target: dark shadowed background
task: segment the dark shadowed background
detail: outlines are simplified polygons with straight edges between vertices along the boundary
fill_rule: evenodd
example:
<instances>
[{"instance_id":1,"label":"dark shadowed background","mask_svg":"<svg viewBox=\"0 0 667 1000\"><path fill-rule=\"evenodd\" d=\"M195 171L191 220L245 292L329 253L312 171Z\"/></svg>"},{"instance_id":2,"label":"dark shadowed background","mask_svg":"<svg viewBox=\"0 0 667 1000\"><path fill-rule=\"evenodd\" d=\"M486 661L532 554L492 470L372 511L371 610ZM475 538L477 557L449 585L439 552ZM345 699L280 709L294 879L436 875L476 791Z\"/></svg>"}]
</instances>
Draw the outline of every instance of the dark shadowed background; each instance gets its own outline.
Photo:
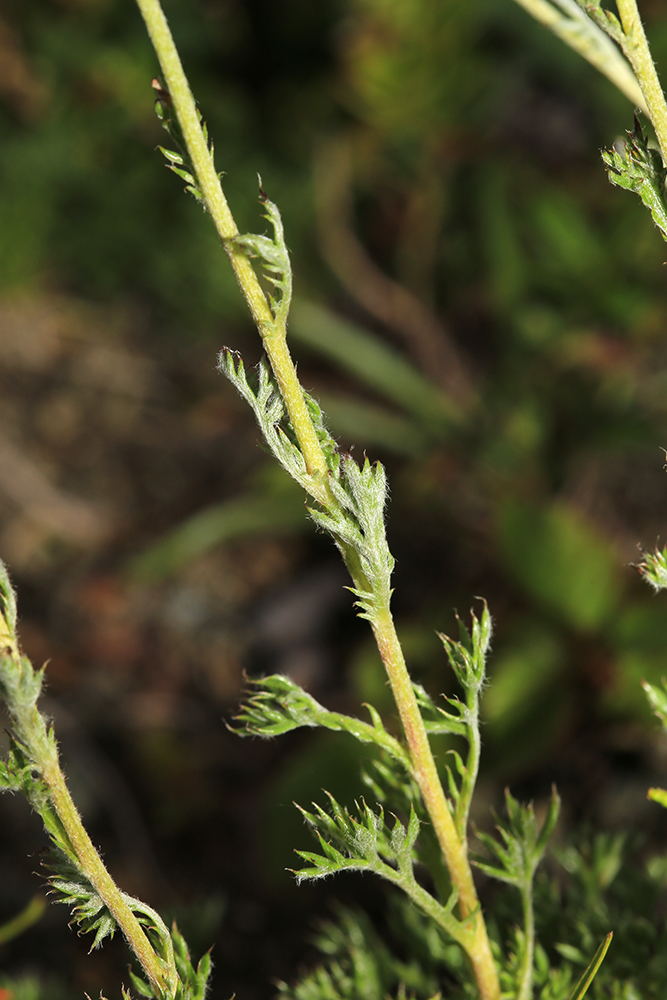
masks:
<instances>
[{"instance_id":1,"label":"dark shadowed background","mask_svg":"<svg viewBox=\"0 0 667 1000\"><path fill-rule=\"evenodd\" d=\"M300 377L323 404L340 445L385 462L390 476L389 540L397 560L395 612L413 674L435 694L454 689L435 630L451 633L479 595L487 598L496 622L477 820L483 824L509 782L515 795L542 800L555 780L565 801L561 838L587 825L612 831L627 825L664 849L664 819L645 797L647 785L666 782L667 754L639 685L667 674L667 607L642 584L632 564L667 531L667 341L666 248L637 198L608 185L598 152L632 127L632 109L621 94L508 0L165 0L166 11L214 144L226 192L241 231L262 231L256 175L282 211L296 277L291 341ZM325 788L349 802L360 793L359 750L342 735L300 732L273 743L241 741L226 728L239 702L243 673L287 672L328 706L356 713L367 700L392 717L381 665L364 624L355 619L336 552L307 522L300 493L262 451L250 413L215 369L217 351L226 344L256 364L261 349L210 223L155 149L168 139L155 117L150 82L158 69L137 10L130 0L0 0L0 548L18 592L23 647L37 665L49 660L44 708L53 717L74 796L120 885L176 918L197 954L214 944L214 999L264 1000L310 956L309 935L335 899L358 899L381 916L381 887L356 877L298 888L285 870L310 840L291 803L307 804ZM37 977L48 1000L118 994L129 960L120 940L93 955L68 927L65 908L50 906L36 926L0 950L1 973ZM40 892L44 835L23 800L0 800L0 924ZM658 66L667 64L667 17L661 2L642 4Z\"/></svg>"}]
</instances>

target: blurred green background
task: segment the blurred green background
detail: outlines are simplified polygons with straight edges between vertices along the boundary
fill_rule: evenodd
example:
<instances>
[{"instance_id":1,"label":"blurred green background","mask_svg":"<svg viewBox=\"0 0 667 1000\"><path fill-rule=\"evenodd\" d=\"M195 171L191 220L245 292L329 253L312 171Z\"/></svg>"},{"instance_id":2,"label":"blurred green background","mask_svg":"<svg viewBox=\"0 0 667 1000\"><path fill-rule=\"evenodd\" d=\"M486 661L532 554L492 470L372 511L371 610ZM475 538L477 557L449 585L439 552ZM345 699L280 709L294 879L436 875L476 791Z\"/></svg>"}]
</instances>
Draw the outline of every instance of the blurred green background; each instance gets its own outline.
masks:
<instances>
[{"instance_id":1,"label":"blurred green background","mask_svg":"<svg viewBox=\"0 0 667 1000\"><path fill-rule=\"evenodd\" d=\"M434 693L454 690L435 630L450 632L480 594L488 600L497 624L485 718L479 821L507 782L515 794L540 798L556 780L565 801L564 828L633 826L660 843L659 807L645 803L646 786L665 782L665 755L639 685L667 674L667 613L631 565L666 532L667 490L661 448L667 445L666 248L637 198L609 186L598 153L632 127L632 109L620 94L509 0L167 0L165 8L215 147L228 199L242 231L262 231L256 175L282 211L296 277L290 340L303 382L322 401L341 445L383 460L390 474L389 539L397 561L395 611L415 677ZM363 895L372 910L383 907L379 889L353 879L297 890L284 870L308 839L290 804L330 791L348 800L359 793L358 752L342 738L301 733L276 744L240 742L223 728L239 699L243 673L288 672L329 706L354 712L365 699L392 714L378 656L351 608L336 553L304 520L303 498L261 452L250 414L214 369L217 351L226 344L256 363L260 347L210 223L154 149L166 139L153 112L150 82L157 65L131 0L6 0L0 6L0 546L17 586L24 647L37 664L49 659L46 709L54 718L76 799L122 886L175 914L196 950L215 942L215 997L265 998L308 957L308 929L333 897ZM117 992L127 961L121 942L93 956L66 928L66 914L51 906L34 929L0 949L1 970L26 977L24 999ZM33 872L44 838L24 803L1 801L0 923L20 910L40 885ZM667 61L667 14L655 1L642 6L658 67Z\"/></svg>"}]
</instances>

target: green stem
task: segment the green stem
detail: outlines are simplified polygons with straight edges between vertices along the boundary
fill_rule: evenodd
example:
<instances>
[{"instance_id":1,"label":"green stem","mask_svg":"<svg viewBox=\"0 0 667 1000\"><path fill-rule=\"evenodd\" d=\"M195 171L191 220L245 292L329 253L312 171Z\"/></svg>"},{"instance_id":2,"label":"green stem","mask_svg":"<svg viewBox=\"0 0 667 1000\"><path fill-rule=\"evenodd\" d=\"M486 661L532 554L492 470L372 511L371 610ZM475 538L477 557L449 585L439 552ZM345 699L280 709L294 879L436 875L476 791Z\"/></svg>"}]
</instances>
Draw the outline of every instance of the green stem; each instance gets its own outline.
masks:
<instances>
[{"instance_id":1,"label":"green stem","mask_svg":"<svg viewBox=\"0 0 667 1000\"><path fill-rule=\"evenodd\" d=\"M158 57L202 195L215 224L258 329L283 397L290 420L309 472L315 479L314 494L326 507L338 506L329 489L327 464L310 417L287 345L285 325L276 322L247 255L235 240L238 232L230 212L201 129L193 98L159 0L137 0ZM435 765L423 722L414 695L388 605L386 613L375 618L373 628L389 677L404 728L414 772L459 897L459 907L463 917L470 917L474 930L469 954L482 1000L500 1000L499 983L465 848L457 833ZM356 553L343 544L343 554L356 584L364 578Z\"/></svg>"},{"instance_id":2,"label":"green stem","mask_svg":"<svg viewBox=\"0 0 667 1000\"><path fill-rule=\"evenodd\" d=\"M654 127L664 162L667 164L667 104L649 48L647 39L635 0L617 0L617 7L625 36L625 52L632 65L646 103L651 121Z\"/></svg>"},{"instance_id":3,"label":"green stem","mask_svg":"<svg viewBox=\"0 0 667 1000\"><path fill-rule=\"evenodd\" d=\"M165 16L158 0L137 0L162 71L206 207L220 236L241 290L262 339L263 345L280 388L290 420L298 439L309 472L315 479L313 493L322 503L331 503L326 462L313 426L287 345L285 324L276 321L246 251L235 240L239 232L225 197L203 133L195 103Z\"/></svg>"},{"instance_id":4,"label":"green stem","mask_svg":"<svg viewBox=\"0 0 667 1000\"><path fill-rule=\"evenodd\" d=\"M461 840L465 840L472 797L476 783L481 754L481 741L479 731L479 689L468 688L466 692L466 700L468 712L467 733L468 751L465 770L462 780L460 792L454 816L456 829Z\"/></svg>"},{"instance_id":5,"label":"green stem","mask_svg":"<svg viewBox=\"0 0 667 1000\"><path fill-rule=\"evenodd\" d=\"M72 799L59 763L55 741L49 737L44 718L35 706L14 705L8 706L15 721L17 735L48 788L50 800L66 833L68 840L82 870L105 904L125 936L157 994L169 998L174 997L179 980L173 959L166 968L156 953L140 923L106 869L85 828ZM21 656L15 646L11 651L13 659ZM25 662L18 669L29 668Z\"/></svg>"},{"instance_id":6,"label":"green stem","mask_svg":"<svg viewBox=\"0 0 667 1000\"><path fill-rule=\"evenodd\" d=\"M472 917L474 936L468 952L482 1000L500 1000L500 986L464 842L459 836L441 783L422 717L419 709L390 611L388 609L374 617L372 625L376 641L385 666L401 720L412 763L413 772L448 868L452 882L458 893L458 903L462 918Z\"/></svg>"},{"instance_id":7,"label":"green stem","mask_svg":"<svg viewBox=\"0 0 667 1000\"><path fill-rule=\"evenodd\" d=\"M532 988L535 940L535 925L532 895L532 877L528 882L527 887L521 889L525 940L519 976L519 987L515 1000L532 1000Z\"/></svg>"},{"instance_id":8,"label":"green stem","mask_svg":"<svg viewBox=\"0 0 667 1000\"><path fill-rule=\"evenodd\" d=\"M617 48L600 27L579 8L567 14L548 0L516 0L520 5L537 20L547 27L609 79L634 105L649 114L642 92L631 68Z\"/></svg>"}]
</instances>

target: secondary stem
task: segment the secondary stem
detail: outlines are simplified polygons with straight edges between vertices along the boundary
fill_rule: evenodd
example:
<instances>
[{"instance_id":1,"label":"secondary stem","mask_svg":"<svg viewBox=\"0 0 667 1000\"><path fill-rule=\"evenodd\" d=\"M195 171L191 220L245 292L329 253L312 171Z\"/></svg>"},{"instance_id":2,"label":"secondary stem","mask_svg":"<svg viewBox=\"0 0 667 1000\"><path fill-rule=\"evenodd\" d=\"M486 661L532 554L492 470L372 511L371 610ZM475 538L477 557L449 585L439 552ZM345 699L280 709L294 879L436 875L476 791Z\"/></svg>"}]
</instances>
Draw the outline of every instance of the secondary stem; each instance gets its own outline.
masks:
<instances>
[{"instance_id":1,"label":"secondary stem","mask_svg":"<svg viewBox=\"0 0 667 1000\"><path fill-rule=\"evenodd\" d=\"M481 910L464 842L459 837L442 786L421 714L419 710L391 614L388 609L372 621L375 638L386 669L403 727L412 763L414 774L452 879L452 883L458 892L458 901L461 915L464 919ZM474 942L468 953L472 964L482 1000L500 1000L500 986L483 918L480 912L472 917L474 929Z\"/></svg>"},{"instance_id":2,"label":"secondary stem","mask_svg":"<svg viewBox=\"0 0 667 1000\"><path fill-rule=\"evenodd\" d=\"M137 919L108 872L82 823L57 760L48 763L42 770L42 775L49 789L52 803L66 831L71 844L79 860L80 866L114 918L158 994L168 997L174 997L178 981L175 968L166 971Z\"/></svg>"},{"instance_id":3,"label":"secondary stem","mask_svg":"<svg viewBox=\"0 0 667 1000\"><path fill-rule=\"evenodd\" d=\"M617 0L617 7L627 43L626 53L631 62L646 102L651 121L654 127L664 162L667 164L667 105L649 48L647 39L635 0Z\"/></svg>"},{"instance_id":4,"label":"secondary stem","mask_svg":"<svg viewBox=\"0 0 667 1000\"><path fill-rule=\"evenodd\" d=\"M14 697L8 700L8 706L14 722L17 737L28 753L32 763L47 786L50 801L61 823L80 868L105 904L123 933L158 995L167 998L174 997L179 980L174 963L163 963L156 953L144 930L106 869L83 824L69 792L59 763L56 743L50 735L44 718L32 702L20 702L20 683ZM0 614L0 635L6 655L13 661L12 672L19 677L23 671L32 671L31 665L22 657L15 639Z\"/></svg>"}]
</instances>

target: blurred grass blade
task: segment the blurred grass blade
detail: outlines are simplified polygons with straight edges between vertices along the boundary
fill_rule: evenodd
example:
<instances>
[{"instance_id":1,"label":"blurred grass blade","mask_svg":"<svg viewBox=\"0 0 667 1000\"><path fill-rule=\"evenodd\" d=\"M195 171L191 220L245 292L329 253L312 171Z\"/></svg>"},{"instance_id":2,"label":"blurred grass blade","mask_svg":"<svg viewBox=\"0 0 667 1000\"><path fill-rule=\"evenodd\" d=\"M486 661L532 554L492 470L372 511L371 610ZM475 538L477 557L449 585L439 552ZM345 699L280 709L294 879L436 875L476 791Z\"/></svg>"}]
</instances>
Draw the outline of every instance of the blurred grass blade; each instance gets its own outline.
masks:
<instances>
[{"instance_id":1,"label":"blurred grass blade","mask_svg":"<svg viewBox=\"0 0 667 1000\"><path fill-rule=\"evenodd\" d=\"M420 425L413 421L373 403L343 396L317 392L317 399L326 415L327 423L334 435L343 434L351 443L364 448L372 446L386 449L396 454L411 456L424 455L428 446L428 436Z\"/></svg>"},{"instance_id":2,"label":"blurred grass blade","mask_svg":"<svg viewBox=\"0 0 667 1000\"><path fill-rule=\"evenodd\" d=\"M47 905L47 901L41 894L37 894L30 901L24 909L14 917L0 926L0 944L4 944L22 934L41 918Z\"/></svg>"},{"instance_id":3,"label":"blurred grass blade","mask_svg":"<svg viewBox=\"0 0 667 1000\"><path fill-rule=\"evenodd\" d=\"M418 371L394 348L354 323L343 319L323 307L301 300L293 302L290 320L290 335L330 359L418 419L438 437L451 425L462 421L461 411L445 394Z\"/></svg>"},{"instance_id":4,"label":"blurred grass blade","mask_svg":"<svg viewBox=\"0 0 667 1000\"><path fill-rule=\"evenodd\" d=\"M593 980L605 956L613 938L613 932L610 932L603 941L597 951L594 957L582 976L568 1000L582 1000Z\"/></svg>"},{"instance_id":5,"label":"blurred grass blade","mask_svg":"<svg viewBox=\"0 0 667 1000\"><path fill-rule=\"evenodd\" d=\"M137 582L154 583L173 575L192 559L225 541L245 535L266 531L273 532L298 529L309 524L301 494L295 491L294 495L275 496L255 495L251 494L203 509L188 519L160 541L130 561L127 568L129 576Z\"/></svg>"}]
</instances>

